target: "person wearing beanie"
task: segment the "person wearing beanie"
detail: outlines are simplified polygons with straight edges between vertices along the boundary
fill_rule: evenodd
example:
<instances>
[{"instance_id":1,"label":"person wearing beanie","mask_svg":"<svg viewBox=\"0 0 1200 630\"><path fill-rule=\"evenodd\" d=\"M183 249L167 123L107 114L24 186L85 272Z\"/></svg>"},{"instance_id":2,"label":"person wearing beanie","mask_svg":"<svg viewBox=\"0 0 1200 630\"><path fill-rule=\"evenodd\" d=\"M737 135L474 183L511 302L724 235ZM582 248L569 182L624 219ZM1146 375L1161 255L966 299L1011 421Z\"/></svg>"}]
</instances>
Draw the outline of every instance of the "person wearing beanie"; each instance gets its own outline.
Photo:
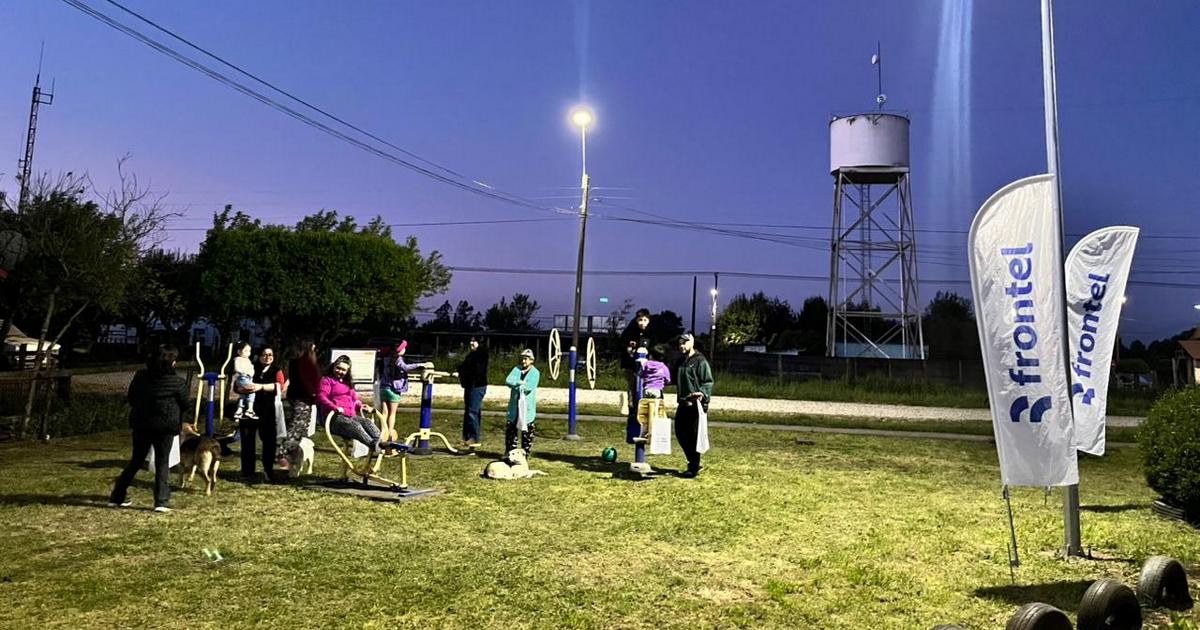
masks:
<instances>
[{"instance_id":1,"label":"person wearing beanie","mask_svg":"<svg viewBox=\"0 0 1200 630\"><path fill-rule=\"evenodd\" d=\"M532 350L526 349L520 353L520 364L509 373L506 379L506 384L510 389L510 397L505 435L505 453L510 452L519 446L524 452L527 459L530 455L535 432L537 395L540 373L534 365L534 354Z\"/></svg>"},{"instance_id":2,"label":"person wearing beanie","mask_svg":"<svg viewBox=\"0 0 1200 630\"><path fill-rule=\"evenodd\" d=\"M380 385L380 401L385 421L383 436L388 441L398 440L395 430L395 418L402 395L408 391L410 373L422 369L432 369L435 365L431 362L409 364L403 359L407 348L407 340L401 340L398 344L390 345L380 353L381 368Z\"/></svg>"},{"instance_id":3,"label":"person wearing beanie","mask_svg":"<svg viewBox=\"0 0 1200 630\"><path fill-rule=\"evenodd\" d=\"M677 396L678 406L675 421L676 437L687 459L687 469L681 476L694 479L701 470L701 455L697 448L697 441L699 426L699 416L701 408L707 413L712 394L713 376L711 368L706 358L696 350L694 336L686 332L678 338L678 346L682 356L677 365Z\"/></svg>"}]
</instances>

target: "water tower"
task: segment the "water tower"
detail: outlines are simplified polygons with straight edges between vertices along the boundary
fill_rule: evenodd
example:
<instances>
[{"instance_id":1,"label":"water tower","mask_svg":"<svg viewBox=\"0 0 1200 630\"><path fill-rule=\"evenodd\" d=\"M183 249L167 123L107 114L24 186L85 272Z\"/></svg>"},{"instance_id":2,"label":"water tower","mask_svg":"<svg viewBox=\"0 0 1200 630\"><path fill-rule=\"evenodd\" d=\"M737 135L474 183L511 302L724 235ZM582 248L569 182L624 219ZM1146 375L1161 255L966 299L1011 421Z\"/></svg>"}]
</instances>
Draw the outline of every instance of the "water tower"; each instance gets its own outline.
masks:
<instances>
[{"instance_id":1,"label":"water tower","mask_svg":"<svg viewBox=\"0 0 1200 630\"><path fill-rule=\"evenodd\" d=\"M924 359L921 308L918 298L915 231L913 226L909 170L909 117L883 111L833 117L830 122L831 172L835 182L827 334L827 355L834 356Z\"/></svg>"}]
</instances>

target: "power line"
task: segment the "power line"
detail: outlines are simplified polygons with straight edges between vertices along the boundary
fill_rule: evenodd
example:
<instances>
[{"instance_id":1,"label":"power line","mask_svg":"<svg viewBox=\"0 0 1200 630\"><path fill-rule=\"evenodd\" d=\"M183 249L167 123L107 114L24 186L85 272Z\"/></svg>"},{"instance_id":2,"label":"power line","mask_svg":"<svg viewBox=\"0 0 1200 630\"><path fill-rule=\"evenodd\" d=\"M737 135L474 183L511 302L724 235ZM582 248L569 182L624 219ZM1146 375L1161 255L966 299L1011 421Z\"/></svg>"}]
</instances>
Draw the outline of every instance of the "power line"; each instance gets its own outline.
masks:
<instances>
[{"instance_id":1,"label":"power line","mask_svg":"<svg viewBox=\"0 0 1200 630\"><path fill-rule=\"evenodd\" d=\"M480 196L539 211L574 214L574 211L546 207L514 194L505 192L478 180L472 180L470 184L458 180L451 176L436 172L355 138L316 120L211 68L93 8L80 0L62 0L67 4L86 14L185 65L300 122L334 137L360 149L435 180ZM203 50L180 37L171 33L176 38L199 50ZM454 173L442 167L436 167L450 173ZM170 32L156 25L158 29Z\"/></svg>"},{"instance_id":2,"label":"power line","mask_svg":"<svg viewBox=\"0 0 1200 630\"><path fill-rule=\"evenodd\" d=\"M679 270L585 270L583 274L593 276L642 276L665 277L704 276L718 274L723 277L820 282L829 283L829 276L790 274L782 274L736 271L708 270L687 271ZM524 275L575 275L575 270L483 267L463 266L450 266L446 268L455 272ZM1178 288L1193 289L1200 288L1200 283L1179 283L1169 282L1129 280L1128 285L1162 288ZM971 281L964 279L921 279L920 284L937 285L969 285Z\"/></svg>"}]
</instances>

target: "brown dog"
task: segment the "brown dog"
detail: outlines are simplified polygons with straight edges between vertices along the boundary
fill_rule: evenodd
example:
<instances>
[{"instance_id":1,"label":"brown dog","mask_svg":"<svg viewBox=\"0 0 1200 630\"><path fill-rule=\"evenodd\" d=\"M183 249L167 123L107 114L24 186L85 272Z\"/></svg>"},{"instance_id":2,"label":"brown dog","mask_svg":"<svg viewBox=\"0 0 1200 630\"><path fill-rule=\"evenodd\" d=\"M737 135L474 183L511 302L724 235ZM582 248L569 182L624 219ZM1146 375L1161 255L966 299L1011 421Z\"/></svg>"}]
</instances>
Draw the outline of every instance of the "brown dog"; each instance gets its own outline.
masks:
<instances>
[{"instance_id":1,"label":"brown dog","mask_svg":"<svg viewBox=\"0 0 1200 630\"><path fill-rule=\"evenodd\" d=\"M215 489L220 460L220 445L215 438L201 435L195 429L193 425L185 422L181 433L180 456L180 487L186 487L193 481L198 468L206 483L206 495L211 495Z\"/></svg>"}]
</instances>

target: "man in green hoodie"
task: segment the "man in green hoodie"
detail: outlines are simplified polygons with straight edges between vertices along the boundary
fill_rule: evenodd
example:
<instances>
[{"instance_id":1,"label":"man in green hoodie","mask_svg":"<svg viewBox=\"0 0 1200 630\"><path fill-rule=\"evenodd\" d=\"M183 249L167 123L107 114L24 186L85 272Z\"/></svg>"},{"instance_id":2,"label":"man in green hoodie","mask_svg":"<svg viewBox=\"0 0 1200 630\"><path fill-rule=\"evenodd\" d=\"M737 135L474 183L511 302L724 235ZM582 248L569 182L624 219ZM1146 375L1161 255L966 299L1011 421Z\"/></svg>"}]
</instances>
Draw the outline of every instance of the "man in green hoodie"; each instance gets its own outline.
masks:
<instances>
[{"instance_id":1,"label":"man in green hoodie","mask_svg":"<svg viewBox=\"0 0 1200 630\"><path fill-rule=\"evenodd\" d=\"M712 394L713 376L711 368L706 358L695 349L695 341L693 335L685 333L678 338L678 346L682 356L676 368L678 406L675 421L677 439L687 459L687 469L681 476L688 478L695 478L702 468L700 461L701 454L697 449L697 439L700 410L707 412Z\"/></svg>"}]
</instances>

